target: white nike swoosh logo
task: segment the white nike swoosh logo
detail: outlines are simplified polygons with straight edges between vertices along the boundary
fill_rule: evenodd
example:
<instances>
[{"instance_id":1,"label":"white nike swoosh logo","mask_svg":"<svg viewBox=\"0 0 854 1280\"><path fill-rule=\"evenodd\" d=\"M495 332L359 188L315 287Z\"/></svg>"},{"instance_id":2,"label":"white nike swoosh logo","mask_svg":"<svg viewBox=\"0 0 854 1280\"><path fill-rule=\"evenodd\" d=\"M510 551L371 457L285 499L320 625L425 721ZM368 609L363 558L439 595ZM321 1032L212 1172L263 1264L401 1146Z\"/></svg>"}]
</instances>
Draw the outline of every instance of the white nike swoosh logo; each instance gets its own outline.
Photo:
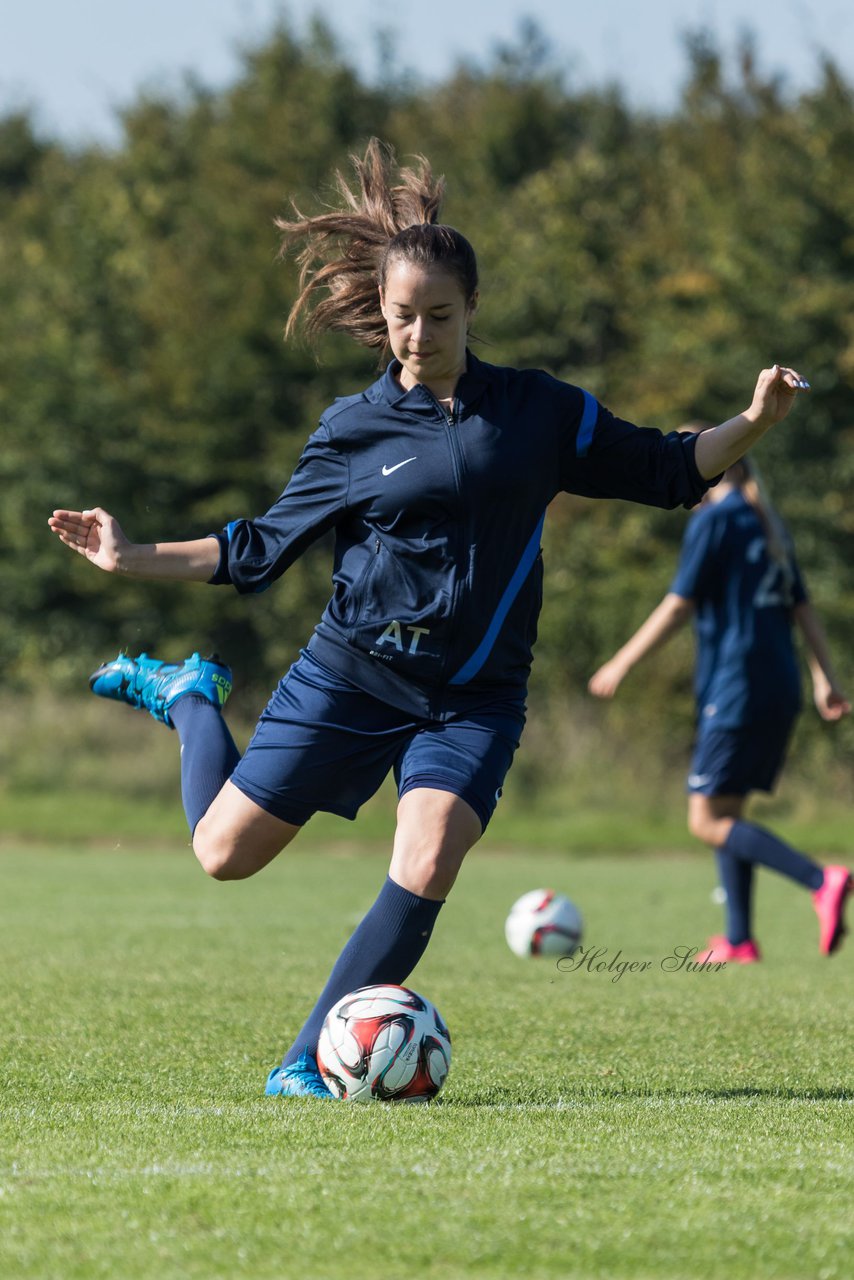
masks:
<instances>
[{"instance_id":1,"label":"white nike swoosh logo","mask_svg":"<svg viewBox=\"0 0 854 1280\"><path fill-rule=\"evenodd\" d=\"M410 462L416 460L417 456L413 456L405 460L390 467L382 466L382 476L388 476L398 469L406 465Z\"/></svg>"},{"instance_id":2,"label":"white nike swoosh logo","mask_svg":"<svg viewBox=\"0 0 854 1280\"><path fill-rule=\"evenodd\" d=\"M691 774L688 778L689 787L697 787L705 785L709 782L711 775L707 774Z\"/></svg>"}]
</instances>

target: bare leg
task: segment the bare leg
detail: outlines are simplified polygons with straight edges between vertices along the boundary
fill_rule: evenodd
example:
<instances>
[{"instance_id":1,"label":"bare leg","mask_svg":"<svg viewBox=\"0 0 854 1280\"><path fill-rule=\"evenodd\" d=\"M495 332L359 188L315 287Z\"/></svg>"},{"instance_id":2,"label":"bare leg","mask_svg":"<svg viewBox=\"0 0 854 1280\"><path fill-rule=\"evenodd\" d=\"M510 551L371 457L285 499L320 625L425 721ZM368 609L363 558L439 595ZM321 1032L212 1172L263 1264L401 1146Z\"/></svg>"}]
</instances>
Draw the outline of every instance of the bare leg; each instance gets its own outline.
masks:
<instances>
[{"instance_id":1,"label":"bare leg","mask_svg":"<svg viewBox=\"0 0 854 1280\"><path fill-rule=\"evenodd\" d=\"M196 826L193 837L193 849L204 870L216 880L242 879L253 875L264 867L293 840L301 828L278 819L251 800L228 780Z\"/></svg>"},{"instance_id":2,"label":"bare leg","mask_svg":"<svg viewBox=\"0 0 854 1280\"><path fill-rule=\"evenodd\" d=\"M453 886L465 856L482 835L480 819L465 801L451 793L427 788L418 788L406 793L398 803L397 824L389 875L398 885L420 896L442 901Z\"/></svg>"},{"instance_id":3,"label":"bare leg","mask_svg":"<svg viewBox=\"0 0 854 1280\"><path fill-rule=\"evenodd\" d=\"M692 793L689 797L688 814L688 822L690 833L713 849L721 848L728 837L735 821L742 817L746 800L744 796L733 795L709 796Z\"/></svg>"}]
</instances>

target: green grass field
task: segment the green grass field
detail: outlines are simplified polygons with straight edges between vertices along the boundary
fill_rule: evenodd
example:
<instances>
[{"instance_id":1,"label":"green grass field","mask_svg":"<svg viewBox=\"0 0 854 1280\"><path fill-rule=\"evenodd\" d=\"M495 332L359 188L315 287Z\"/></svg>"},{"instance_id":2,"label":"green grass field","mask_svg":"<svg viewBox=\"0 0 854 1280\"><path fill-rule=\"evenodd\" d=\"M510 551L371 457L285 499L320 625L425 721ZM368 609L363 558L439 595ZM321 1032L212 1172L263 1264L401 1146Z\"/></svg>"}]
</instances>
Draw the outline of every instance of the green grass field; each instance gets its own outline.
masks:
<instances>
[{"instance_id":1,"label":"green grass field","mask_svg":"<svg viewBox=\"0 0 854 1280\"><path fill-rule=\"evenodd\" d=\"M436 1104L420 1108L266 1099L262 1086L345 938L373 897L386 865L380 856L309 846L286 854L257 879L233 885L208 881L176 839L156 851L87 851L79 845L9 845L0 852L2 1095L0 1130L0 1273L5 1277L354 1277L608 1277L839 1280L852 1274L852 1173L851 985L854 945L829 961L817 955L817 926L806 894L766 873L760 881L758 933L766 958L762 965L717 973L665 972L659 963L677 947L696 944L719 925L710 860L693 857L587 857L474 851L440 919L431 949L411 983L435 1001L451 1028L455 1054L448 1083ZM518 960L503 943L503 918L514 897L541 884L564 889L584 909L587 946L608 948L604 959L651 960L644 973L560 972L552 962Z\"/></svg>"}]
</instances>

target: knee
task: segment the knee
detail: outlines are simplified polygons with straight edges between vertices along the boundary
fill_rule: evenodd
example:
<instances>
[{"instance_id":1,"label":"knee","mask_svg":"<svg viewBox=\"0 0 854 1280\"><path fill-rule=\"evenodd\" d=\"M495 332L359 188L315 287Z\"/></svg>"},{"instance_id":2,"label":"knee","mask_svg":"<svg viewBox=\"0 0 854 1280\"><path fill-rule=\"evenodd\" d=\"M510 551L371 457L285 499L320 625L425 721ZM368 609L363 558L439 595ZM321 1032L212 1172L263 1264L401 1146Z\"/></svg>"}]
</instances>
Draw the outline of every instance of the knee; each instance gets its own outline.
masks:
<instances>
[{"instance_id":1,"label":"knee","mask_svg":"<svg viewBox=\"0 0 854 1280\"><path fill-rule=\"evenodd\" d=\"M454 885L464 856L461 852L450 853L429 844L414 848L408 848L403 856L397 852L392 861L391 871L394 879L403 887L419 896L444 899Z\"/></svg>"},{"instance_id":2,"label":"knee","mask_svg":"<svg viewBox=\"0 0 854 1280\"><path fill-rule=\"evenodd\" d=\"M203 823L199 823L193 834L193 850L198 861L207 875L219 881L225 881L243 878L237 857L237 851L231 842L214 833L205 831Z\"/></svg>"},{"instance_id":3,"label":"knee","mask_svg":"<svg viewBox=\"0 0 854 1280\"><path fill-rule=\"evenodd\" d=\"M398 807L398 821L391 867L392 878L406 889L420 896L443 899L453 886L466 853L477 841L482 833L480 819L467 803L451 793L426 789L415 789L403 794Z\"/></svg>"},{"instance_id":4,"label":"knee","mask_svg":"<svg viewBox=\"0 0 854 1280\"><path fill-rule=\"evenodd\" d=\"M690 812L688 819L688 828L691 835L702 842L708 844L713 843L710 839L710 821L706 815Z\"/></svg>"},{"instance_id":5,"label":"knee","mask_svg":"<svg viewBox=\"0 0 854 1280\"><path fill-rule=\"evenodd\" d=\"M689 813L688 823L689 831L694 837L713 849L719 848L725 843L735 819L731 816L715 816L702 811Z\"/></svg>"},{"instance_id":6,"label":"knee","mask_svg":"<svg viewBox=\"0 0 854 1280\"><path fill-rule=\"evenodd\" d=\"M427 848L415 857L410 865L410 873L419 886L418 892L423 896L445 897L452 888L459 870L460 861L446 857L441 857L438 850Z\"/></svg>"}]
</instances>

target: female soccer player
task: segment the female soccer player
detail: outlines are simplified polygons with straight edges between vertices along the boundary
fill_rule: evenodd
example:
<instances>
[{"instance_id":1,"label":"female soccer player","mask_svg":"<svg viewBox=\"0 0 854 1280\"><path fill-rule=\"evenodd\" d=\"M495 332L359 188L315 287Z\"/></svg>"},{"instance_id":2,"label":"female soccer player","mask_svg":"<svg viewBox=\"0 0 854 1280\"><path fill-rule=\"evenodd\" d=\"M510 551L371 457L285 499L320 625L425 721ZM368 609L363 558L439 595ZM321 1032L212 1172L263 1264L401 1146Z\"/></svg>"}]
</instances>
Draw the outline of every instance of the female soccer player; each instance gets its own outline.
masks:
<instances>
[{"instance_id":1,"label":"female soccer player","mask_svg":"<svg viewBox=\"0 0 854 1280\"><path fill-rule=\"evenodd\" d=\"M351 818L393 768L400 798L389 875L375 903L346 946L315 1006L266 1088L269 1093L328 1096L314 1058L319 1030L328 1008L363 984L404 982L427 946L437 915L466 855L489 821L524 725L526 686L541 599L540 535L547 505L559 490L670 507L695 504L715 478L788 411L805 383L796 370L774 366L761 372L748 409L696 439L636 427L615 417L589 393L540 372L490 366L467 351L468 331L479 299L475 252L461 233L437 221L444 188L424 160L395 174L392 158L375 139L355 166L358 182L352 189L338 174L343 210L280 222L285 248L300 246L301 290L287 327L307 318L309 334L336 329L393 357L378 381L326 409L280 499L259 519L232 519L221 533L183 542L132 544L106 510L55 511L49 525L64 543L110 573L232 585L240 592L261 592L325 531L335 529L333 594L309 643L272 697L241 760L220 712L232 684L228 668L195 654L180 665L121 655L94 672L92 691L146 709L180 734L183 797L197 858L219 880L249 877L270 862L318 809Z\"/></svg>"},{"instance_id":2,"label":"female soccer player","mask_svg":"<svg viewBox=\"0 0 854 1280\"><path fill-rule=\"evenodd\" d=\"M705 957L748 964L761 959L752 928L753 866L766 865L810 889L820 924L820 951L831 954L842 940L844 903L852 882L847 867L829 866L824 869L768 831L742 817L751 791L772 791L784 759L789 738L800 707L800 679L792 632L793 619L806 639L816 707L824 720L837 720L851 711L833 670L821 624L807 596L787 531L761 490L755 469L747 457L728 468L721 483L706 495L698 512L689 520L677 573L668 594L619 652L593 675L588 686L593 695L610 698L636 663L694 617L697 643L695 682L698 728L688 779L688 823L691 833L715 850L726 901L726 934L710 938Z\"/></svg>"}]
</instances>

